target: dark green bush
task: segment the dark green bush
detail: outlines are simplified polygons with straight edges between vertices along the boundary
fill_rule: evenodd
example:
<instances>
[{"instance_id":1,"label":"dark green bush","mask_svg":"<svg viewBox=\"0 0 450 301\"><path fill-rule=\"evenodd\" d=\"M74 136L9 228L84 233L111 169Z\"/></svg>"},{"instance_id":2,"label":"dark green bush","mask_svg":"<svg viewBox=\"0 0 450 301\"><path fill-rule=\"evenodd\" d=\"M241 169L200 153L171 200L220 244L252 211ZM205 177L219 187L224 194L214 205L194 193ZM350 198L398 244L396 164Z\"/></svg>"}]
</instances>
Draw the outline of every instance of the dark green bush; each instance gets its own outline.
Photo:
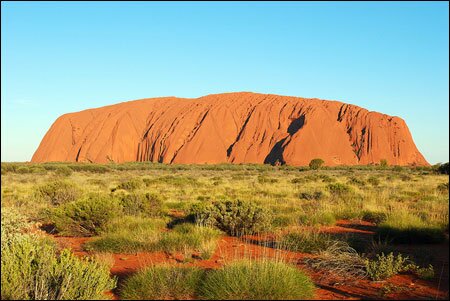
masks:
<instances>
[{"instance_id":1,"label":"dark green bush","mask_svg":"<svg viewBox=\"0 0 450 301\"><path fill-rule=\"evenodd\" d=\"M61 166L56 169L55 172L56 175L65 177L69 176L73 173L72 169L66 166Z\"/></svg>"},{"instance_id":2,"label":"dark green bush","mask_svg":"<svg viewBox=\"0 0 450 301\"><path fill-rule=\"evenodd\" d=\"M303 192L299 193L299 197L300 199L311 200L318 200L322 198L323 198L324 195L322 191L315 191L313 192Z\"/></svg>"},{"instance_id":3,"label":"dark green bush","mask_svg":"<svg viewBox=\"0 0 450 301\"><path fill-rule=\"evenodd\" d=\"M367 184L366 183L365 181L354 176L352 177L350 177L348 183L350 184L357 185L361 187L363 187Z\"/></svg>"},{"instance_id":4,"label":"dark green bush","mask_svg":"<svg viewBox=\"0 0 450 301\"><path fill-rule=\"evenodd\" d=\"M370 211L364 211L363 213L362 220L378 224L386 220L387 216L386 213L382 212Z\"/></svg>"},{"instance_id":5,"label":"dark green bush","mask_svg":"<svg viewBox=\"0 0 450 301\"><path fill-rule=\"evenodd\" d=\"M272 183L277 183L278 181L278 179L274 178L272 178L264 176L258 176L258 183L262 184L267 183L271 184Z\"/></svg>"},{"instance_id":6,"label":"dark green bush","mask_svg":"<svg viewBox=\"0 0 450 301\"><path fill-rule=\"evenodd\" d=\"M332 195L337 196L342 196L352 192L352 188L349 186L345 184L339 183L332 183L327 185L327 189L329 190Z\"/></svg>"},{"instance_id":7,"label":"dark green bush","mask_svg":"<svg viewBox=\"0 0 450 301\"><path fill-rule=\"evenodd\" d=\"M367 181L373 186L378 186L380 184L380 180L376 177L374 176L370 176L372 177L369 177Z\"/></svg>"},{"instance_id":8,"label":"dark green bush","mask_svg":"<svg viewBox=\"0 0 450 301\"><path fill-rule=\"evenodd\" d=\"M312 159L309 164L310 169L316 170L320 168L321 168L324 163L324 161L322 159L318 158L314 159Z\"/></svg>"},{"instance_id":9,"label":"dark green bush","mask_svg":"<svg viewBox=\"0 0 450 301\"><path fill-rule=\"evenodd\" d=\"M238 200L236 201L218 201L208 204L195 204L191 209L191 214L197 223L216 227L234 236L257 233L266 231L270 228L272 216L269 211L251 202Z\"/></svg>"},{"instance_id":10,"label":"dark green bush","mask_svg":"<svg viewBox=\"0 0 450 301\"><path fill-rule=\"evenodd\" d=\"M437 190L442 193L448 193L449 191L449 182L445 183L442 183L437 186Z\"/></svg>"},{"instance_id":11,"label":"dark green bush","mask_svg":"<svg viewBox=\"0 0 450 301\"><path fill-rule=\"evenodd\" d=\"M129 191L133 191L138 189L141 188L143 183L141 179L137 178L136 178L121 182L116 188L117 189L123 189Z\"/></svg>"},{"instance_id":12,"label":"dark green bush","mask_svg":"<svg viewBox=\"0 0 450 301\"><path fill-rule=\"evenodd\" d=\"M445 174L448 175L449 173L449 162L446 163L441 164L437 164L436 168L435 166L437 173L441 174Z\"/></svg>"},{"instance_id":13,"label":"dark green bush","mask_svg":"<svg viewBox=\"0 0 450 301\"><path fill-rule=\"evenodd\" d=\"M90 236L99 234L103 227L110 222L113 218L122 213L122 208L116 199L100 195L90 195L92 196L62 205L50 211L49 216L50 220L54 223L56 230L60 233L65 235L84 236Z\"/></svg>"},{"instance_id":14,"label":"dark green bush","mask_svg":"<svg viewBox=\"0 0 450 301\"><path fill-rule=\"evenodd\" d=\"M58 180L40 186L36 188L37 195L43 198L49 202L54 205L58 205L70 202L76 200L81 194L81 190L74 184L70 182Z\"/></svg>"},{"instance_id":15,"label":"dark green bush","mask_svg":"<svg viewBox=\"0 0 450 301\"><path fill-rule=\"evenodd\" d=\"M156 216L160 216L164 213L162 200L156 194L148 193L142 194L133 193L119 196L120 202L123 208L123 212L128 215L133 215Z\"/></svg>"}]
</instances>

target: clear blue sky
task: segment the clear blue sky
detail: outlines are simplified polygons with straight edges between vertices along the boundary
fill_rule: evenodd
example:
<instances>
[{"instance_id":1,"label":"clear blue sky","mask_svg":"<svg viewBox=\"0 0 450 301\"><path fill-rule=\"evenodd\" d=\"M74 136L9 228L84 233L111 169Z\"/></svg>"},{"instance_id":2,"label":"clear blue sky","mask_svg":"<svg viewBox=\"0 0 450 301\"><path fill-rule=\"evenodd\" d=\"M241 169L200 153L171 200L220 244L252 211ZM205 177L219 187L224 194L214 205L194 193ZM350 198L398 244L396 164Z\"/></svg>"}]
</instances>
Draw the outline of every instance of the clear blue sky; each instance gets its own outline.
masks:
<instances>
[{"instance_id":1,"label":"clear blue sky","mask_svg":"<svg viewBox=\"0 0 450 301\"><path fill-rule=\"evenodd\" d=\"M222 92L246 91L339 100L405 119L419 149L430 163L449 161L449 4L445 2L377 3L284 3L280 2L244 3L157 3L145 2L53 3L1 2L1 161L28 161L51 124L61 114L133 99L166 96L193 97Z\"/></svg>"}]
</instances>

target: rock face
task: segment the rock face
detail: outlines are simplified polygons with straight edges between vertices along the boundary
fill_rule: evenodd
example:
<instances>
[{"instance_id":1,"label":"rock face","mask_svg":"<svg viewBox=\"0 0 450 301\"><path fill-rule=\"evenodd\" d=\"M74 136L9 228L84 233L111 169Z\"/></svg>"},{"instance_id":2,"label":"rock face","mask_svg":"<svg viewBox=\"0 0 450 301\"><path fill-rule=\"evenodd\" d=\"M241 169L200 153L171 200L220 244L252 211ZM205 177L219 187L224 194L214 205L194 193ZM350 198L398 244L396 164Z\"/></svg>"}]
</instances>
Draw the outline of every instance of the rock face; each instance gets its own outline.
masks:
<instances>
[{"instance_id":1,"label":"rock face","mask_svg":"<svg viewBox=\"0 0 450 301\"><path fill-rule=\"evenodd\" d=\"M242 92L211 95L193 99L171 97L137 100L63 115L56 120L44 137L31 162L65 161L78 162L105 162L148 161L168 163L255 163L284 164L301 166L308 165L311 159L322 158L327 166L377 164L384 158L391 165L429 165L416 147L406 124L401 118L368 111L359 107L334 101Z\"/></svg>"}]
</instances>

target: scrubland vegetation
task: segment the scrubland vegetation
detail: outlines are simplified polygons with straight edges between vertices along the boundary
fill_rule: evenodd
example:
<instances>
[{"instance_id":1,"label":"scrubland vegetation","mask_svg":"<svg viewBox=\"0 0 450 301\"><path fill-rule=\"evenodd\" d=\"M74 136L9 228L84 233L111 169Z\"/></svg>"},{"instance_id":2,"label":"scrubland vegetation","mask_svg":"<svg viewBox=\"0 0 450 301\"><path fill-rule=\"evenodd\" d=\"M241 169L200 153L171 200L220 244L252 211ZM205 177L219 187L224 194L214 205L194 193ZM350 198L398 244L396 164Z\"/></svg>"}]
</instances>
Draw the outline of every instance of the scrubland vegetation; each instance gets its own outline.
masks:
<instances>
[{"instance_id":1,"label":"scrubland vegetation","mask_svg":"<svg viewBox=\"0 0 450 301\"><path fill-rule=\"evenodd\" d=\"M441 267L432 267L430 258L414 252L402 254L397 247L403 245L426 244L431 246L448 242L448 165L427 168L376 166L325 168L318 159L309 167L254 165L169 165L145 163L109 164L87 164L53 163L41 164L1 163L2 221L2 299L108 299L111 289L123 299L308 299L314 296L316 288L311 273L326 275L340 275L370 281L386 280L399 273L406 273L428 281L442 276ZM211 260L223 237L233 237L247 244L254 244L281 253L308 254L303 261L287 260L284 256L255 258L249 257L220 261L218 268L206 269L196 263ZM109 254L133 254L139 252L151 252L175 255L180 253L182 258L176 265L148 263L135 273L124 277L118 284L115 276L109 274L114 261L108 258ZM78 256L57 246L55 237L70 236L87 238L82 247L87 256ZM339 221L351 221L369 228L372 234L362 237L350 232L332 232Z\"/></svg>"}]
</instances>

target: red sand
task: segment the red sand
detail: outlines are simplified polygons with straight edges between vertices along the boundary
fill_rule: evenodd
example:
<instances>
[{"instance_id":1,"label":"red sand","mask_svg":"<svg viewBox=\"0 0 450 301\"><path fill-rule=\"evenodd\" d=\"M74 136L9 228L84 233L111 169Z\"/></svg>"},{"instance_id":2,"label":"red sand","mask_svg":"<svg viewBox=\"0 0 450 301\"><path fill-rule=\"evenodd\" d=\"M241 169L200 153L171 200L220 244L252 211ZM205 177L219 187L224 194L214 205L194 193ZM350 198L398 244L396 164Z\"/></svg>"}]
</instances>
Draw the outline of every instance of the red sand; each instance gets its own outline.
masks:
<instances>
[{"instance_id":1,"label":"red sand","mask_svg":"<svg viewBox=\"0 0 450 301\"><path fill-rule=\"evenodd\" d=\"M341 165L376 164L385 158L391 165L429 165L416 147L406 124L400 117L394 117L335 101L242 92L210 95L194 99L187 99L171 97L137 100L63 115L56 120L47 133L32 158L32 162L64 161L79 162L107 162L148 161L168 163L285 163L289 165L307 165L313 158L322 158L328 166Z\"/></svg>"},{"instance_id":2,"label":"red sand","mask_svg":"<svg viewBox=\"0 0 450 301\"><path fill-rule=\"evenodd\" d=\"M443 282L448 282L448 245L426 245L428 252L434 252L442 257L437 259L446 265L446 273L439 284L438 278L432 281L419 280L415 275L397 275L385 281L374 282L367 280L353 280L335 275L324 277L318 272L311 270L301 260L308 257L314 257L314 255L291 252L281 252L272 248L259 246L251 243L250 240L260 240L266 238L248 236L241 239L225 236L220 239L215 254L208 260L192 259L188 265L193 265L208 269L213 269L221 267L227 261L250 257L279 257L281 253L283 258L298 266L311 276L317 287L315 295L315 300L336 299L356 300L365 299L448 299L448 284ZM141 252L133 254L114 254L114 264L111 270L112 274L118 276L120 281L147 265L156 263L179 264L183 261L183 254L179 253L173 254L167 254L163 252ZM354 233L358 235L371 236L374 232L358 229L362 227L370 227L374 224L363 222L338 221L337 226L323 227L323 231L330 233ZM82 244L92 238L64 237L53 236L61 247L71 248L74 253L80 256L89 255L82 248ZM117 293L108 293L116 299L119 299ZM440 269L436 268L436 274L440 274ZM408 246L414 249L415 246Z\"/></svg>"}]
</instances>

